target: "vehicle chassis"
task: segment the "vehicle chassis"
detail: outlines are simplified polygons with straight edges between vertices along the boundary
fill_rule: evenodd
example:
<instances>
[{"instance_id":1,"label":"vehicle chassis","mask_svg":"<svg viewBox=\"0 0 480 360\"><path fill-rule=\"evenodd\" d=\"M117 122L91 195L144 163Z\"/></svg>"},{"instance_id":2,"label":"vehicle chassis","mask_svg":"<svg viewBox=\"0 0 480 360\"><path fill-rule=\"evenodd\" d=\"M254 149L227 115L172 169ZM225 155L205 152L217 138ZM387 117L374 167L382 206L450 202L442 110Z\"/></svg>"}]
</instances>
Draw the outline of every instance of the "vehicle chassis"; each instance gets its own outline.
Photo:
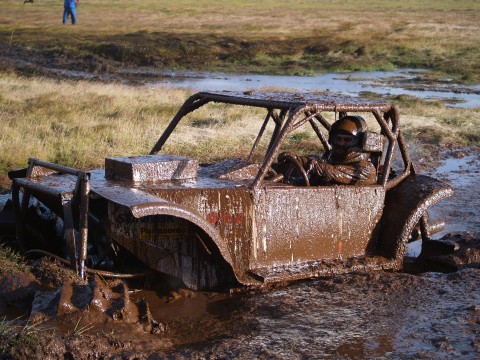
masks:
<instances>
[{"instance_id":1,"label":"vehicle chassis","mask_svg":"<svg viewBox=\"0 0 480 360\"><path fill-rule=\"evenodd\" d=\"M430 223L427 209L452 194L452 187L430 177L416 174L399 124L400 118L398 108L390 102L311 94L248 92L199 92L186 100L147 156L106 158L105 169L83 171L30 158L28 168L11 171L13 201L16 220L16 237L20 250L25 251L38 245L26 240L32 198L38 200L64 222L64 250L62 256L68 259L72 268L82 277L86 276L88 256L103 246L102 252L113 256L111 248L118 245L151 268L179 278L190 288L201 289L241 285L257 287L270 283L369 269L401 270L407 244L417 229L423 241L428 241L433 233L442 228L442 222ZM325 134L332 124L323 116L323 112L332 112L341 117L348 113L371 113L380 126L382 148L376 158L378 173L377 184L368 186L344 185L314 187L296 186L270 181L270 172L285 140L292 131L309 124L325 149L331 149ZM244 160L232 159L215 164L199 166L196 160L158 153L184 116L211 102L264 108L267 112L249 155ZM273 122L273 130L262 162L256 165L252 160L268 125ZM394 152L399 152L404 168L398 173L391 171ZM50 243L46 238L39 243Z\"/></svg>"}]
</instances>

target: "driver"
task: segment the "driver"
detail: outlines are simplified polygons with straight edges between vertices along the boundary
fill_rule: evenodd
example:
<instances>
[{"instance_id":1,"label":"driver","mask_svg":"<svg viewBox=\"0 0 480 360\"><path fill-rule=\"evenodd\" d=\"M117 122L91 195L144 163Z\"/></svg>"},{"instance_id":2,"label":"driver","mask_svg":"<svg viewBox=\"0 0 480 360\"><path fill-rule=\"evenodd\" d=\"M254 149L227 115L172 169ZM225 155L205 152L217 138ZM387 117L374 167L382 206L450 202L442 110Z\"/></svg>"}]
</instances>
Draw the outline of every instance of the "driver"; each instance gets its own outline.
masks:
<instances>
[{"instance_id":1,"label":"driver","mask_svg":"<svg viewBox=\"0 0 480 360\"><path fill-rule=\"evenodd\" d=\"M367 125L365 121L362 117L354 115L347 115L333 123L329 132L329 137L328 141L332 148L328 151L319 159L312 156L307 156L299 157L284 153L280 154L278 158L279 164L282 164L287 156L294 157L303 166L309 179L311 185L315 186L322 185L348 185L352 184L367 185L376 184L376 167L369 161L370 153L362 150L362 142L363 136L367 129Z\"/></svg>"}]
</instances>

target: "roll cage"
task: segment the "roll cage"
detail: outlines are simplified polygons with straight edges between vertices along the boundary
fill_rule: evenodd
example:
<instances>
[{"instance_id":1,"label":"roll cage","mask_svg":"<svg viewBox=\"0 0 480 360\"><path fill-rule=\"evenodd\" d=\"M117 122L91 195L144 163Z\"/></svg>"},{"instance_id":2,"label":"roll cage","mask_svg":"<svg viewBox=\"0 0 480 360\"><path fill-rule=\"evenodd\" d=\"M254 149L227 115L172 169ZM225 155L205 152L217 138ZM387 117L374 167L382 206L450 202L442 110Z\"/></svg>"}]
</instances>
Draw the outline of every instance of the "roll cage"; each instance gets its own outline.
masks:
<instances>
[{"instance_id":1,"label":"roll cage","mask_svg":"<svg viewBox=\"0 0 480 360\"><path fill-rule=\"evenodd\" d=\"M381 128L380 134L386 139L381 166L382 170L379 174L377 182L387 190L393 188L409 175L414 173L413 167L399 123L399 112L397 107L390 102L375 100L368 100L350 97L343 97L314 94L301 94L281 92L199 92L187 99L170 123L150 152L151 155L159 152L183 117L190 113L211 102L265 108L267 113L247 159L249 162L261 139L268 124L273 121L274 127L267 149L256 178L250 186L254 188L260 187L277 155L281 146L288 134L309 122L325 149L330 149L330 145L321 130L322 126L327 132L332 124L321 114L325 112L333 112L340 117L349 112L371 112ZM403 161L403 168L399 174L392 175L391 171L393 155L397 144Z\"/></svg>"}]
</instances>

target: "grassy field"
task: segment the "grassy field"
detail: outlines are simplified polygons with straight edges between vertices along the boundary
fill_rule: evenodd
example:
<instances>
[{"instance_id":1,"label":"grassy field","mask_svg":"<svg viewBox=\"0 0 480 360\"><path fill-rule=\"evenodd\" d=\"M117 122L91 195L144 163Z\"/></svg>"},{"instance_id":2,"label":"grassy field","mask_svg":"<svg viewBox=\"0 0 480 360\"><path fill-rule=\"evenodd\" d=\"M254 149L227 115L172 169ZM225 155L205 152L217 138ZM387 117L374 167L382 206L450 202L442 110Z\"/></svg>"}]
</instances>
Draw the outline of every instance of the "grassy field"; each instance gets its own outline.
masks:
<instances>
[{"instance_id":1,"label":"grassy field","mask_svg":"<svg viewBox=\"0 0 480 360\"><path fill-rule=\"evenodd\" d=\"M103 165L104 157L108 156L144 154L148 153L174 114L189 95L188 91L159 88L135 87L125 85L95 83L88 81L33 79L4 74L0 79L0 121L2 128L0 139L0 183L7 184L6 173L10 168L26 166L29 156L70 166L87 169ZM259 128L264 115L253 109L245 110L239 107L214 105L193 113L179 129L174 142L169 142L164 150L198 158L204 161L211 161L247 153ZM410 142L417 140L433 144L459 146L480 144L480 131L479 127L480 109L465 110L446 108L442 104L428 103L415 99L401 97L394 100L400 105L404 130ZM309 145L300 141L295 146L301 149Z\"/></svg>"},{"instance_id":2,"label":"grassy field","mask_svg":"<svg viewBox=\"0 0 480 360\"><path fill-rule=\"evenodd\" d=\"M49 59L78 58L93 66L102 63L175 69L293 74L311 74L325 71L387 69L399 67L430 68L433 75L466 83L480 83L480 2L472 0L448 1L399 1L308 0L272 1L154 0L80 1L77 26L62 26L63 3L57 0L39 0L26 4L19 0L1 0L0 5L0 44L4 50L20 47ZM80 168L101 167L105 156L147 153L177 109L189 95L187 91L89 82L19 77L4 70L0 75L0 184L6 184L6 172L13 167L25 166L29 156ZM255 132L247 125L255 114L228 107L214 107L209 113L201 111L182 127L179 139L170 150L210 161L244 152ZM442 145L480 145L479 109L459 110L408 98L399 98L405 132L410 139ZM219 129L226 137L217 138Z\"/></svg>"},{"instance_id":3,"label":"grassy field","mask_svg":"<svg viewBox=\"0 0 480 360\"><path fill-rule=\"evenodd\" d=\"M389 0L287 0L272 1L248 0L244 1L186 0L167 1L161 0L80 1L77 26L61 26L63 3L57 0L38 0L24 5L22 0L1 0L0 5L0 43L25 47L51 56L78 57L92 57L96 60L114 61L123 64L153 66L161 68L261 72L289 74L308 74L336 70L351 70L392 69L396 67L430 68L440 77L447 77L467 83L480 83L480 21L480 2L476 0L407 0L403 1Z\"/></svg>"}]
</instances>

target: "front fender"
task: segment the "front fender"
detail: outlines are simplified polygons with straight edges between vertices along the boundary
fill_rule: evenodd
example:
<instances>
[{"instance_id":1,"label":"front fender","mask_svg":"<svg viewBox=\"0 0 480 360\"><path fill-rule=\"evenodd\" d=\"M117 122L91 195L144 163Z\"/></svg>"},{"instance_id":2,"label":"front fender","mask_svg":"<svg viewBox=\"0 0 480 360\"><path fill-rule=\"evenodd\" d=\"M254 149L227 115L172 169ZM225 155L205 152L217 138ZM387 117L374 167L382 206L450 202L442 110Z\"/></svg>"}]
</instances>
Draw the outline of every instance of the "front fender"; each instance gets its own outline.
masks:
<instances>
[{"instance_id":1,"label":"front fender","mask_svg":"<svg viewBox=\"0 0 480 360\"><path fill-rule=\"evenodd\" d=\"M381 221L381 225L377 249L379 254L388 258L395 259L395 269L401 268L407 243L416 225L424 213L431 207L440 201L452 195L453 191L452 187L440 181L425 175L410 175L398 185L386 193L385 205Z\"/></svg>"},{"instance_id":2,"label":"front fender","mask_svg":"<svg viewBox=\"0 0 480 360\"><path fill-rule=\"evenodd\" d=\"M117 186L97 188L91 191L111 202L129 209L135 218L141 218L146 216L159 215L165 215L172 216L184 219L194 224L203 230L212 240L216 245L221 255L234 271L232 258L226 244L218 233L217 229L199 214L183 206L137 189L128 188Z\"/></svg>"}]
</instances>

